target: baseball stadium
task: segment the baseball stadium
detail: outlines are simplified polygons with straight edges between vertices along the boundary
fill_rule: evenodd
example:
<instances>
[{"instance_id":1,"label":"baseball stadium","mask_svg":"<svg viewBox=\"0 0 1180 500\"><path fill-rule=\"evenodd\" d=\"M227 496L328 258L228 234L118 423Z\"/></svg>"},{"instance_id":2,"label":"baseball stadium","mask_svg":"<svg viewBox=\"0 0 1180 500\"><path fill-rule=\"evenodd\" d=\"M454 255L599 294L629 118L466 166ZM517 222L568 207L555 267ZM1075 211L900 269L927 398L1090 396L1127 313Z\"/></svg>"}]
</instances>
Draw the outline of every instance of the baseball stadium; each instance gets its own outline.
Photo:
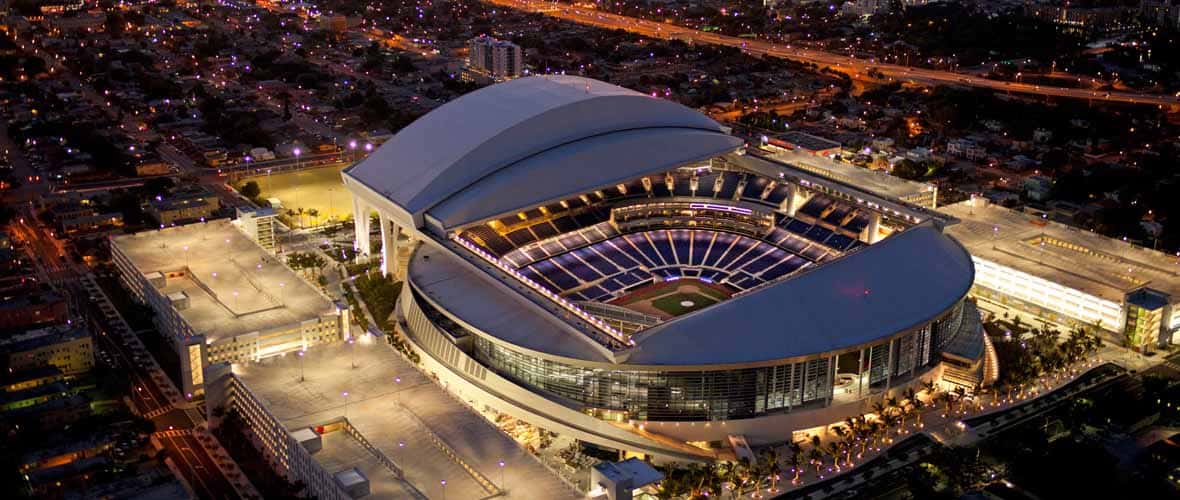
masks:
<instances>
[{"instance_id":1,"label":"baseball stadium","mask_svg":"<svg viewBox=\"0 0 1180 500\"><path fill-rule=\"evenodd\" d=\"M342 176L353 200L360 252L373 255L370 214L376 212L383 270L405 280L392 322L421 356L422 367L460 398L595 445L667 460L708 460L732 455L735 447L786 442L798 433L868 411L871 403L926 381L972 386L994 379L996 369L974 305L965 299L974 277L973 263L965 248L942 232L956 220L747 150L742 139L695 110L598 81L569 76L537 76L497 84L461 97L416 121Z\"/></svg>"}]
</instances>

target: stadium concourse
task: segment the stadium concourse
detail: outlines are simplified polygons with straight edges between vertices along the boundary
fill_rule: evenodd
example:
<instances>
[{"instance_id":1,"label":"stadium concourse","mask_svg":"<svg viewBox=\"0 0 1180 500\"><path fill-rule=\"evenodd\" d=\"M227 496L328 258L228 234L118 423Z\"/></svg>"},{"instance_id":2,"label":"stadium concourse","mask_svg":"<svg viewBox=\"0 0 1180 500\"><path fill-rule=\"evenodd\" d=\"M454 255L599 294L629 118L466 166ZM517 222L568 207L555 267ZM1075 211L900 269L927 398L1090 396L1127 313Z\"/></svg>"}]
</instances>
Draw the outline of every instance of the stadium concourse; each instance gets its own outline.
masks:
<instances>
[{"instance_id":1,"label":"stadium concourse","mask_svg":"<svg viewBox=\"0 0 1180 500\"><path fill-rule=\"evenodd\" d=\"M871 403L928 380L969 387L995 379L996 369L974 305L965 299L975 273L969 254L941 230L955 220L756 153L711 119L677 104L578 76L520 78L470 93L420 118L342 176L353 197L359 252L371 256L370 213L378 213L383 271L406 280L392 318L430 373L459 398L599 447L648 455L657 461L731 458L753 446L791 441L799 433L867 412Z\"/></svg>"}]
</instances>

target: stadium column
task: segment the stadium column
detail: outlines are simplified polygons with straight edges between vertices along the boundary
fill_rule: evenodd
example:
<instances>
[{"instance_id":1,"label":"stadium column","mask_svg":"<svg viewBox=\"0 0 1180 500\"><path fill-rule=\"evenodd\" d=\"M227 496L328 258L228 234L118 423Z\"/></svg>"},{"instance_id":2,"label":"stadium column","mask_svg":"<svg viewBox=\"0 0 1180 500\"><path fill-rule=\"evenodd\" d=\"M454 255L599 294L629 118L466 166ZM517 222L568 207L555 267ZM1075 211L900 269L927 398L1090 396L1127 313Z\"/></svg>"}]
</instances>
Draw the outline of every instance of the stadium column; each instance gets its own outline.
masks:
<instances>
[{"instance_id":1,"label":"stadium column","mask_svg":"<svg viewBox=\"0 0 1180 500\"><path fill-rule=\"evenodd\" d=\"M832 401L836 385L837 369L836 365L838 362L838 355L836 356L832 356L828 358L827 382L829 386L827 392L825 406L831 406Z\"/></svg>"},{"instance_id":2,"label":"stadium column","mask_svg":"<svg viewBox=\"0 0 1180 500\"><path fill-rule=\"evenodd\" d=\"M381 267L383 276L387 277L398 274L399 259L398 258L398 238L399 228L387 217L383 215L379 215L380 230L382 245L382 260Z\"/></svg>"},{"instance_id":3,"label":"stadium column","mask_svg":"<svg viewBox=\"0 0 1180 500\"><path fill-rule=\"evenodd\" d=\"M811 196L810 192L809 192L797 184L791 183L790 186L787 202L788 204L786 212L789 217L794 217L797 211Z\"/></svg>"},{"instance_id":4,"label":"stadium column","mask_svg":"<svg viewBox=\"0 0 1180 500\"><path fill-rule=\"evenodd\" d=\"M864 363L864 354L865 350L863 346L859 350L857 373L857 397L859 401L863 396L863 385L864 377L863 370L865 370Z\"/></svg>"},{"instance_id":5,"label":"stadium column","mask_svg":"<svg viewBox=\"0 0 1180 500\"><path fill-rule=\"evenodd\" d=\"M358 259L371 256L371 241L369 237L370 229L370 208L359 197L354 197L353 201L354 207L355 242L354 249L358 251Z\"/></svg>"},{"instance_id":6,"label":"stadium column","mask_svg":"<svg viewBox=\"0 0 1180 500\"><path fill-rule=\"evenodd\" d=\"M872 212L869 222L861 236L861 240L866 243L871 244L876 243L880 237L878 237L881 218L881 214L877 212Z\"/></svg>"}]
</instances>

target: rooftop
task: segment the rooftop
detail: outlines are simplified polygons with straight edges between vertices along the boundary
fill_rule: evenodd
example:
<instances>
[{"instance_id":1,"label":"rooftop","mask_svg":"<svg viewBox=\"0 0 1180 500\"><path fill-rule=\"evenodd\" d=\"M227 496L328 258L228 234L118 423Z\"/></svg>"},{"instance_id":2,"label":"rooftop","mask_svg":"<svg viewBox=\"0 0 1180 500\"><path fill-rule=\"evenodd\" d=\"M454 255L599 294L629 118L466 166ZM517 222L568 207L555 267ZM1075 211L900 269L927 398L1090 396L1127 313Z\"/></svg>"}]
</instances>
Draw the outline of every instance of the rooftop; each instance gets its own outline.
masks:
<instances>
[{"instance_id":1,"label":"rooftop","mask_svg":"<svg viewBox=\"0 0 1180 500\"><path fill-rule=\"evenodd\" d=\"M14 353L27 351L47 346L90 337L90 332L81 326L56 325L49 327L35 329L8 336L0 340L0 352L7 352Z\"/></svg>"},{"instance_id":2,"label":"rooftop","mask_svg":"<svg viewBox=\"0 0 1180 500\"><path fill-rule=\"evenodd\" d=\"M344 172L345 180L360 184L392 203L406 219L413 218L416 226L422 227L422 214L447 201L456 206L449 208L443 226L454 227L470 222L481 213L509 210L641 175L656 167L637 161L634 156L666 163L681 163L736 149L743 141L725 134L717 123L691 108L595 80L577 77L552 75L521 78L481 89L449 102L407 126L360 163ZM470 215L467 204L489 204ZM532 175L546 175L544 182L534 182ZM564 168L551 168L559 162Z\"/></svg>"},{"instance_id":3,"label":"rooftop","mask_svg":"<svg viewBox=\"0 0 1180 500\"><path fill-rule=\"evenodd\" d=\"M637 488L663 480L665 476L648 463L634 457L620 462L603 462L593 467L615 484L630 479L632 488Z\"/></svg>"},{"instance_id":4,"label":"rooftop","mask_svg":"<svg viewBox=\"0 0 1180 500\"><path fill-rule=\"evenodd\" d=\"M777 161L789 164L801 170L849 185L878 196L903 200L923 196L936 189L933 185L904 179L880 171L876 171L840 162L827 158L794 151L779 151L771 152L764 150L759 150L758 154Z\"/></svg>"},{"instance_id":5,"label":"rooftop","mask_svg":"<svg viewBox=\"0 0 1180 500\"><path fill-rule=\"evenodd\" d=\"M813 151L820 151L840 147L841 143L829 139L802 132L793 131L785 133L779 135L778 138L784 141L801 148Z\"/></svg>"},{"instance_id":6,"label":"rooftop","mask_svg":"<svg viewBox=\"0 0 1180 500\"><path fill-rule=\"evenodd\" d=\"M181 292L188 297L189 306L180 310L180 314L196 333L205 335L208 342L272 329L336 314L336 306L316 289L234 227L229 220L217 220L204 223L181 226L115 237L111 240L143 275L159 272L176 276L168 279L160 292L167 297Z\"/></svg>"},{"instance_id":7,"label":"rooftop","mask_svg":"<svg viewBox=\"0 0 1180 500\"><path fill-rule=\"evenodd\" d=\"M1122 303L1126 294L1143 287L1149 287L1180 298L1180 258L1089 231L1069 226L976 199L942 207L938 210L961 220L959 224L949 227L946 232L966 246L972 255L1118 304Z\"/></svg>"},{"instance_id":8,"label":"rooftop","mask_svg":"<svg viewBox=\"0 0 1180 500\"><path fill-rule=\"evenodd\" d=\"M356 344L337 342L310 347L304 357L286 356L268 358L262 362L234 365L234 373L288 430L331 423L343 415L367 442L405 470L405 479L428 498L442 498L439 480L446 477L446 497L468 499L483 498L489 495L466 470L437 446L434 436L449 446L465 463L485 477L508 484L504 499L565 499L579 498L566 485L509 437L402 357L382 339L362 334ZM322 449L312 455L330 473L357 466L372 481L370 498L409 498L405 484L400 484L368 450L344 432L324 432ZM346 409L343 393L349 392Z\"/></svg>"}]
</instances>

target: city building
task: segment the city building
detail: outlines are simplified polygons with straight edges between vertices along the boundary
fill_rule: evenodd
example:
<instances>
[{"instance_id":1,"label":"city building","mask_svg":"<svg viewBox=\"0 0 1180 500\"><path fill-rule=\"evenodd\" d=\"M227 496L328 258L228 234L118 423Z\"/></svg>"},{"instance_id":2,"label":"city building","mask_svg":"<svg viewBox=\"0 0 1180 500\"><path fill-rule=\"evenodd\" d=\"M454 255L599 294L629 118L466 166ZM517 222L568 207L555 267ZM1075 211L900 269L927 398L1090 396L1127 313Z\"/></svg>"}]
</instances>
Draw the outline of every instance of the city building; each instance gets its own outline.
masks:
<instances>
[{"instance_id":1,"label":"city building","mask_svg":"<svg viewBox=\"0 0 1180 500\"><path fill-rule=\"evenodd\" d=\"M146 203L144 211L160 224L171 225L181 222L211 218L220 208L220 201L216 194L203 187L195 186L189 189L166 195L157 196Z\"/></svg>"},{"instance_id":2,"label":"city building","mask_svg":"<svg viewBox=\"0 0 1180 500\"><path fill-rule=\"evenodd\" d=\"M1170 307L1180 295L1180 257L1170 255L1053 221L1045 214L1037 216L996 205L983 198L973 199L942 207L941 211L960 220L959 224L948 227L947 233L967 247L975 263L976 272L973 293L982 309L999 314L1019 315L1026 321L1039 321L1067 328L1078 326L1097 327L1120 334L1134 332L1133 343L1138 346L1175 344L1175 333L1180 324L1180 308Z\"/></svg>"},{"instance_id":3,"label":"city building","mask_svg":"<svg viewBox=\"0 0 1180 500\"><path fill-rule=\"evenodd\" d=\"M841 143L829 139L802 132L788 132L774 137L767 138L766 143L785 149L817 156L831 157L841 152Z\"/></svg>"},{"instance_id":4,"label":"city building","mask_svg":"<svg viewBox=\"0 0 1180 500\"><path fill-rule=\"evenodd\" d=\"M774 161L788 164L794 169L814 176L809 182L817 182L834 181L840 185L854 188L888 200L896 200L920 207L931 209L937 206L938 192L937 185L904 179L881 171L868 169L808 152L788 149L766 142L758 150L752 149L748 152L752 155L763 156Z\"/></svg>"},{"instance_id":5,"label":"city building","mask_svg":"<svg viewBox=\"0 0 1180 500\"><path fill-rule=\"evenodd\" d=\"M57 229L64 234L75 234L92 232L110 229L116 229L123 226L123 215L119 212L100 212L89 206L82 206L75 210L71 209L61 214L54 214Z\"/></svg>"},{"instance_id":6,"label":"city building","mask_svg":"<svg viewBox=\"0 0 1180 500\"><path fill-rule=\"evenodd\" d=\"M303 482L313 497L325 500L352 500L348 494L331 473L325 470L312 455L313 450L308 450L297 435L286 428L233 372L230 364L220 363L209 366L206 399L210 426L215 427L220 424L221 417L213 410L219 408L224 411L235 411L241 416L254 439L252 444L266 457L273 468L287 480Z\"/></svg>"},{"instance_id":7,"label":"city building","mask_svg":"<svg viewBox=\"0 0 1180 500\"><path fill-rule=\"evenodd\" d=\"M524 74L523 63L523 51L519 46L509 41L500 40L484 35L472 39L469 43L469 53L467 69L483 75L489 76L498 81L520 77Z\"/></svg>"},{"instance_id":8,"label":"city building","mask_svg":"<svg viewBox=\"0 0 1180 500\"><path fill-rule=\"evenodd\" d=\"M245 209L237 208L237 219L233 222L242 232L269 253L274 254L277 248L274 228L277 214L273 208Z\"/></svg>"},{"instance_id":9,"label":"city building","mask_svg":"<svg viewBox=\"0 0 1180 500\"><path fill-rule=\"evenodd\" d=\"M56 368L66 375L74 375L87 372L94 367L94 356L91 337L89 331L82 327L69 325L56 325L26 331L6 336L0 340L0 357L3 357L5 370L11 372L20 372L50 366Z\"/></svg>"},{"instance_id":10,"label":"city building","mask_svg":"<svg viewBox=\"0 0 1180 500\"><path fill-rule=\"evenodd\" d=\"M203 369L207 364L220 362L243 363L306 349L314 345L338 340L348 335L347 311L304 280L227 219L110 237L112 258L120 272L122 281L137 300L153 308L157 327L174 345L181 360L181 379L186 393L196 394L202 391Z\"/></svg>"},{"instance_id":11,"label":"city building","mask_svg":"<svg viewBox=\"0 0 1180 500\"><path fill-rule=\"evenodd\" d=\"M667 460L696 461L732 456L731 441L755 445L793 440L797 435L869 411L869 401L930 380L969 385L991 382L995 375L975 305L965 299L975 273L967 250L941 231L949 220L925 209L875 195L748 151L716 122L681 105L582 77L526 77L472 92L420 118L343 175L354 197L360 253L369 256L369 212L378 212L385 272L406 277L395 312L397 328L421 357L423 367L462 398L578 440ZM404 246L413 251L405 266L396 257ZM947 367L947 354L968 362Z\"/></svg>"},{"instance_id":12,"label":"city building","mask_svg":"<svg viewBox=\"0 0 1180 500\"><path fill-rule=\"evenodd\" d=\"M966 139L957 139L948 141L947 148L947 154L964 158L971 161L978 161L986 159L987 155L987 149L978 145L973 141Z\"/></svg>"},{"instance_id":13,"label":"city building","mask_svg":"<svg viewBox=\"0 0 1180 500\"><path fill-rule=\"evenodd\" d=\"M593 498L598 491L604 492L609 500L632 500L634 491L646 486L663 480L665 476L650 464L636 458L631 458L624 461L615 463L604 462L595 466L591 469L591 484L597 487L590 493Z\"/></svg>"},{"instance_id":14,"label":"city building","mask_svg":"<svg viewBox=\"0 0 1180 500\"><path fill-rule=\"evenodd\" d=\"M26 285L0 291L0 330L20 329L42 324L57 323L65 322L67 313L67 304L65 298L47 286L39 285Z\"/></svg>"}]
</instances>

